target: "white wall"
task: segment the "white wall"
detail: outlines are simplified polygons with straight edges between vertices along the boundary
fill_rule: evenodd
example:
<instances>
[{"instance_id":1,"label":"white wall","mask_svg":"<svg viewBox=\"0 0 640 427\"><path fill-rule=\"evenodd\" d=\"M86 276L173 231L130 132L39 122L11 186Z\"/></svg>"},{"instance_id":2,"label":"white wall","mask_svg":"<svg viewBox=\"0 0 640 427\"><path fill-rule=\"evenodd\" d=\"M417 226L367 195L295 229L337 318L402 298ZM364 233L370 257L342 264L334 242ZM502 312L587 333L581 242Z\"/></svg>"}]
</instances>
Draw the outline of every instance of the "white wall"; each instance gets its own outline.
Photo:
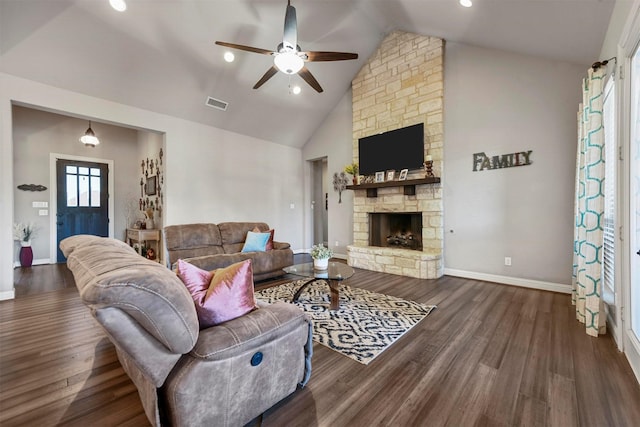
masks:
<instances>
[{"instance_id":1,"label":"white wall","mask_svg":"<svg viewBox=\"0 0 640 427\"><path fill-rule=\"evenodd\" d=\"M327 156L329 205L328 214L328 244L333 249L335 254L347 255L346 246L352 243L353 237L353 191L345 190L342 194L342 203L338 203L338 193L333 190L333 174L344 170L345 166L353 162L352 132L352 101L351 90L349 90L323 122L303 148L302 155L305 161L305 219L305 242L308 249L313 243L313 235L311 225L308 220L312 218L311 205L311 179L309 161ZM335 245L336 241L340 244Z\"/></svg>"},{"instance_id":2,"label":"white wall","mask_svg":"<svg viewBox=\"0 0 640 427\"><path fill-rule=\"evenodd\" d=\"M165 181L165 225L199 221L221 222L225 221L262 220L276 229L276 239L290 242L293 247L302 247L303 223L302 218L303 188L302 158L300 150L137 108L64 90L6 74L0 73L0 298L13 297L13 245L12 234L13 212L13 135L11 106L13 101L80 117L94 117L106 122L165 133L166 158ZM295 209L288 208L294 202Z\"/></svg>"},{"instance_id":3,"label":"white wall","mask_svg":"<svg viewBox=\"0 0 640 427\"><path fill-rule=\"evenodd\" d=\"M548 282L555 284L570 284L572 266L573 226L573 201L577 129L576 118L577 106L581 100L580 83L586 67L454 43L447 43L445 61L445 112L444 177L445 267L450 269ZM472 153L485 152L488 156L531 150L532 166L472 172ZM503 259L508 256L512 258L512 267L505 266Z\"/></svg>"}]
</instances>

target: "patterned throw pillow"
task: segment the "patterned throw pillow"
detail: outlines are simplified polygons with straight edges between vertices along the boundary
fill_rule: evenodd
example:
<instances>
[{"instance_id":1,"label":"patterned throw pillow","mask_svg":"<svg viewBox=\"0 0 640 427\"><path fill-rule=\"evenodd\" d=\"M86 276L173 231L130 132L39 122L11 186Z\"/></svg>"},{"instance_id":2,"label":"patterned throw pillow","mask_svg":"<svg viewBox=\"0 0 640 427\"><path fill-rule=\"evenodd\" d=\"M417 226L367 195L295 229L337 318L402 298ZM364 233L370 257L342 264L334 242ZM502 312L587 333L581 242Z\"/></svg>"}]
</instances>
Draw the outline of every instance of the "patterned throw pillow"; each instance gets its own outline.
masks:
<instances>
[{"instance_id":1,"label":"patterned throw pillow","mask_svg":"<svg viewBox=\"0 0 640 427\"><path fill-rule=\"evenodd\" d=\"M256 308L254 292L253 274L251 260L247 260L233 264L225 268L209 271L203 270L187 262L180 259L177 266L177 273L191 294L195 304L201 330L242 316Z\"/></svg>"}]
</instances>

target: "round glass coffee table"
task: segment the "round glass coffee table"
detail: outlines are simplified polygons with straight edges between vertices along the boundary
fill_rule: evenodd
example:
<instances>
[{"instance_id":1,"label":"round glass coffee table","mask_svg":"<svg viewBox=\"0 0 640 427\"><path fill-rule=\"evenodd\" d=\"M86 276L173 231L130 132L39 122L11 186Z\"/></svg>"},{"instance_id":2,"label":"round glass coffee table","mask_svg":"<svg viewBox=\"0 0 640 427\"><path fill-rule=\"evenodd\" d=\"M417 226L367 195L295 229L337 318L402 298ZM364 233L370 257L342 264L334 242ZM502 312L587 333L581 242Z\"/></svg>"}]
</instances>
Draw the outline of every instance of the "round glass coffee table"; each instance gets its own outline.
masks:
<instances>
[{"instance_id":1,"label":"round glass coffee table","mask_svg":"<svg viewBox=\"0 0 640 427\"><path fill-rule=\"evenodd\" d=\"M311 279L304 283L296 292L293 296L292 302L296 302L303 291L311 284L319 280L326 280L329 287L331 300L330 307L331 310L338 310L339 306L339 296L340 282L350 278L354 273L353 268L344 263L338 262L329 262L327 270L315 270L312 262L308 263L294 265L283 269L286 273L306 277L311 277Z\"/></svg>"}]
</instances>

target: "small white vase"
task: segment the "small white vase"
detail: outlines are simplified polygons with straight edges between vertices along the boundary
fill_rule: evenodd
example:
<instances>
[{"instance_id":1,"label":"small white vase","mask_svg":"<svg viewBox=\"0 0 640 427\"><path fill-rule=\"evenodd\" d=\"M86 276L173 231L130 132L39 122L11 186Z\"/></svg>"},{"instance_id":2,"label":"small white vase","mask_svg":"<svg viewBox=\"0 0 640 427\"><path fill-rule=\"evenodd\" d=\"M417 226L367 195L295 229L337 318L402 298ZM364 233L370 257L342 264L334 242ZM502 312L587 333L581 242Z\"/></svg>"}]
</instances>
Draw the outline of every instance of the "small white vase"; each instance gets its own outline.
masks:
<instances>
[{"instance_id":1,"label":"small white vase","mask_svg":"<svg viewBox=\"0 0 640 427\"><path fill-rule=\"evenodd\" d=\"M315 270L326 270L328 267L329 258L324 258L322 259L314 259L313 261Z\"/></svg>"}]
</instances>

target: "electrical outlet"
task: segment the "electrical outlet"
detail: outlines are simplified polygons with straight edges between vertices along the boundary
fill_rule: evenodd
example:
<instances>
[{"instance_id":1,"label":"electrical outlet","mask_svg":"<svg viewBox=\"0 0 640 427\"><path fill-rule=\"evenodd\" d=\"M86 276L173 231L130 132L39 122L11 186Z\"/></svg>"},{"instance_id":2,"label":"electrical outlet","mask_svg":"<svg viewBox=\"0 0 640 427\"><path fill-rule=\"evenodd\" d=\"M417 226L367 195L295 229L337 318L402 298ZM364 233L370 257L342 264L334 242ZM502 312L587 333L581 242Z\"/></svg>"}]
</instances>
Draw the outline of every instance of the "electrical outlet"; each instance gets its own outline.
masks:
<instances>
[{"instance_id":1,"label":"electrical outlet","mask_svg":"<svg viewBox=\"0 0 640 427\"><path fill-rule=\"evenodd\" d=\"M504 262L505 266L510 266L512 265L512 261L511 257L505 257Z\"/></svg>"},{"instance_id":2,"label":"electrical outlet","mask_svg":"<svg viewBox=\"0 0 640 427\"><path fill-rule=\"evenodd\" d=\"M336 247L339 246L339 241L337 240L336 239L335 244Z\"/></svg>"}]
</instances>

